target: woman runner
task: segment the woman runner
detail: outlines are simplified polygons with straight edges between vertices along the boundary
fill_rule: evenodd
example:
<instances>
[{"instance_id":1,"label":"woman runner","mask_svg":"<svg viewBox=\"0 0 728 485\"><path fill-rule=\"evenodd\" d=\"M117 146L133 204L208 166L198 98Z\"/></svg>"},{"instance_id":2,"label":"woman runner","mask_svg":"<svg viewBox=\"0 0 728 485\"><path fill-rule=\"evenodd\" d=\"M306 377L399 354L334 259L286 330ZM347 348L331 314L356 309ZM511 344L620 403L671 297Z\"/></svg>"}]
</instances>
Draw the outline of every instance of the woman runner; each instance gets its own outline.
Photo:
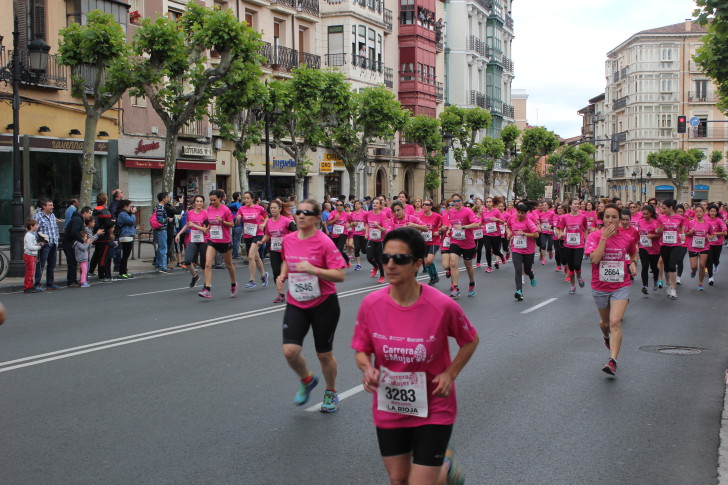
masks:
<instances>
[{"instance_id":1,"label":"woman runner","mask_svg":"<svg viewBox=\"0 0 728 485\"><path fill-rule=\"evenodd\" d=\"M301 354L303 341L309 329L313 330L315 347L326 385L321 412L329 413L337 411L338 399L336 388L337 364L332 352L334 336L340 315L340 309L334 283L344 281L344 271L345 263L340 253L330 238L317 229L317 224L321 219L321 208L315 200L309 199L300 203L296 215L298 231L287 235L283 239L281 256L284 263L280 276L275 280L279 293L283 293L283 284L289 278L287 302L283 320L283 353L289 365L301 379L298 391L294 397L294 403L300 407L308 401L310 393L319 381L308 369L305 359Z\"/></svg>"},{"instance_id":2,"label":"woman runner","mask_svg":"<svg viewBox=\"0 0 728 485\"><path fill-rule=\"evenodd\" d=\"M607 363L602 369L607 374L616 375L617 360L622 340L621 322L629 301L630 275L636 275L636 264L637 248L633 238L629 233L619 231L620 212L616 204L607 204L601 218L604 227L591 233L587 239L585 251L592 261L592 292L600 317L600 326L605 346L610 350L610 357Z\"/></svg>"},{"instance_id":3,"label":"woman runner","mask_svg":"<svg viewBox=\"0 0 728 485\"><path fill-rule=\"evenodd\" d=\"M580 204L578 199L571 199L569 204L570 212L561 217L558 225L559 233L563 240L563 247L561 251L564 259L567 270L567 278L570 284L569 294L575 294L577 281L582 289L585 285L581 272L581 268L584 252L584 248L589 228L589 224L586 216L579 211Z\"/></svg>"},{"instance_id":4,"label":"woman runner","mask_svg":"<svg viewBox=\"0 0 728 485\"><path fill-rule=\"evenodd\" d=\"M424 241L420 233L412 228L403 227L386 234L383 258L390 286L366 296L360 306L351 346L356 352L356 364L362 371L363 388L372 394L372 412L381 454L391 484L410 484L427 485L464 483L464 478L448 447L456 415L455 380L473 354L479 342L477 333L460 306L433 288L420 284L416 279L426 253ZM448 337L455 338L460 348L454 359L450 359Z\"/></svg>"},{"instance_id":5,"label":"woman runner","mask_svg":"<svg viewBox=\"0 0 728 485\"><path fill-rule=\"evenodd\" d=\"M373 210L366 213L365 217L367 244L366 255L369 262L373 267L370 275L373 279L379 273L378 283L382 284L385 282L384 275L384 269L381 263L382 245L383 240L390 223L389 218L385 212L381 208L382 203L380 199L373 199L372 203Z\"/></svg>"},{"instance_id":6,"label":"woman runner","mask_svg":"<svg viewBox=\"0 0 728 485\"><path fill-rule=\"evenodd\" d=\"M365 218L367 213L363 209L363 205L361 201L357 200L354 204L354 210L351 214L351 219L350 223L353 230L354 254L356 262L355 271L362 270L360 253L366 253L366 246L367 242L365 236Z\"/></svg>"},{"instance_id":7,"label":"woman runner","mask_svg":"<svg viewBox=\"0 0 728 485\"><path fill-rule=\"evenodd\" d=\"M677 267L679 259L682 255L682 244L680 235L683 233L683 228L685 223L683 217L676 214L677 201L669 199L662 202L661 207L662 214L658 219L660 224L656 232L661 235L661 245L660 247L661 257L664 263L664 267L666 287L666 292L671 299L677 299L676 287L677 281Z\"/></svg>"},{"instance_id":8,"label":"woman runner","mask_svg":"<svg viewBox=\"0 0 728 485\"><path fill-rule=\"evenodd\" d=\"M262 239L263 235L263 231L268 217L267 213L263 207L254 203L254 194L247 190L243 195L243 204L238 211L237 219L243 221L243 236L248 256L249 276L249 281L246 285L246 288L252 288L256 286L255 277L256 268L261 276L262 287L268 286L268 273L264 271L263 263L259 253L260 246L256 243Z\"/></svg>"},{"instance_id":9,"label":"woman runner","mask_svg":"<svg viewBox=\"0 0 728 485\"><path fill-rule=\"evenodd\" d=\"M446 209L442 209L440 213L441 219L441 226L440 230L441 234L441 260L445 274L448 279L451 277L450 262L450 223L447 214L447 208L454 206L450 198L444 204Z\"/></svg>"},{"instance_id":10,"label":"woman runner","mask_svg":"<svg viewBox=\"0 0 728 485\"><path fill-rule=\"evenodd\" d=\"M346 243L348 236L347 229L350 223L350 214L344 211L344 200L340 200L335 203L335 210L330 213L328 221L331 230L330 235L345 261L348 269L350 266L349 258L346 252Z\"/></svg>"},{"instance_id":11,"label":"woman runner","mask_svg":"<svg viewBox=\"0 0 728 485\"><path fill-rule=\"evenodd\" d=\"M653 291L657 291L660 271L658 265L660 257L660 236L656 233L659 223L656 219L656 212L654 207L650 205L644 205L642 211L642 218L638 220L639 243L639 252L641 264L642 294L648 294L648 270L652 271L654 280Z\"/></svg>"},{"instance_id":12,"label":"woman runner","mask_svg":"<svg viewBox=\"0 0 728 485\"><path fill-rule=\"evenodd\" d=\"M221 202L226 198L223 190L214 190L209 193L210 204L207 210L208 232L208 241L206 252L204 272L205 282L203 289L198 295L204 298L211 298L212 268L216 253L221 254L227 267L231 283L230 288L231 298L236 298L238 290L236 280L235 268L232 261L231 240L231 230L234 225L234 219L229 208Z\"/></svg>"},{"instance_id":13,"label":"woman runner","mask_svg":"<svg viewBox=\"0 0 728 485\"><path fill-rule=\"evenodd\" d=\"M548 252L549 259L553 259L553 232L555 212L552 209L552 204L549 200L542 203L540 210L536 211L540 230L540 246L541 264L546 265L546 255Z\"/></svg>"},{"instance_id":14,"label":"woman runner","mask_svg":"<svg viewBox=\"0 0 728 485\"><path fill-rule=\"evenodd\" d=\"M274 281L277 281L278 277L281 273L282 259L281 255L283 238L291 232L296 230L295 224L279 199L275 199L270 204L271 218L268 219L265 229L264 235L262 240L255 242L259 246L270 242L270 260ZM285 302L285 295L281 290L272 303L281 303Z\"/></svg>"},{"instance_id":15,"label":"woman runner","mask_svg":"<svg viewBox=\"0 0 728 485\"><path fill-rule=\"evenodd\" d=\"M697 271L699 280L698 285L698 290L703 291L704 289L703 284L709 252L709 241L713 234L713 225L705 219L705 211L703 207L699 205L694 208L695 218L689 221L685 228L686 241L690 260L691 270L691 278L694 278Z\"/></svg>"},{"instance_id":16,"label":"woman runner","mask_svg":"<svg viewBox=\"0 0 728 485\"><path fill-rule=\"evenodd\" d=\"M430 277L429 285L433 285L439 283L439 278L434 260L440 244L440 234L442 223L442 219L440 215L432 211L433 203L432 199L424 199L423 205L424 211L418 216L422 223L426 225L427 231L422 233L426 248L426 255L424 263L426 271Z\"/></svg>"},{"instance_id":17,"label":"woman runner","mask_svg":"<svg viewBox=\"0 0 728 485\"><path fill-rule=\"evenodd\" d=\"M503 262L505 258L501 252L501 237L500 224L504 224L503 214L495 207L496 203L500 203L500 199L495 199L489 196L485 201L485 206L481 213L483 237L487 266L484 272L489 273L492 271L492 263L493 255L498 256ZM494 264L496 269L500 269L497 259Z\"/></svg>"},{"instance_id":18,"label":"woman runner","mask_svg":"<svg viewBox=\"0 0 728 485\"><path fill-rule=\"evenodd\" d=\"M515 270L516 293L513 296L519 301L523 301L522 277L524 273L528 275L531 281L531 286L535 287L537 283L532 269L534 261L535 245L534 238L538 237L538 230L536 224L526 216L529 209L527 205L521 203L516 207L517 213L516 218L511 218L506 228L511 248L512 256L512 260Z\"/></svg>"},{"instance_id":19,"label":"woman runner","mask_svg":"<svg viewBox=\"0 0 728 485\"><path fill-rule=\"evenodd\" d=\"M175 242L179 244L180 236L186 234L187 241L184 256L184 262L192 278L190 284L190 288L194 288L199 279L194 266L196 262L204 273L205 272L208 235L208 229L207 224L208 216L207 212L204 208L205 198L201 194L194 197L192 210L187 212L187 222L176 235Z\"/></svg>"},{"instance_id":20,"label":"woman runner","mask_svg":"<svg viewBox=\"0 0 728 485\"><path fill-rule=\"evenodd\" d=\"M463 197L459 194L453 194L452 201L454 205L448 212L448 219L451 226L450 255L450 267L452 282L450 290L450 297L455 298L460 297L459 280L459 258L463 258L467 274L469 278L468 292L468 296L471 297L475 295L475 289L474 270L472 262L476 245L473 236L473 229L480 227L480 219L476 217L472 210L463 206Z\"/></svg>"},{"instance_id":21,"label":"woman runner","mask_svg":"<svg viewBox=\"0 0 728 485\"><path fill-rule=\"evenodd\" d=\"M718 217L719 212L717 205L709 205L708 210L709 216L707 220L713 226L713 235L709 243L709 254L707 264L709 280L709 285L714 286L714 274L718 272L718 268L727 228L725 223L722 219Z\"/></svg>"}]
</instances>

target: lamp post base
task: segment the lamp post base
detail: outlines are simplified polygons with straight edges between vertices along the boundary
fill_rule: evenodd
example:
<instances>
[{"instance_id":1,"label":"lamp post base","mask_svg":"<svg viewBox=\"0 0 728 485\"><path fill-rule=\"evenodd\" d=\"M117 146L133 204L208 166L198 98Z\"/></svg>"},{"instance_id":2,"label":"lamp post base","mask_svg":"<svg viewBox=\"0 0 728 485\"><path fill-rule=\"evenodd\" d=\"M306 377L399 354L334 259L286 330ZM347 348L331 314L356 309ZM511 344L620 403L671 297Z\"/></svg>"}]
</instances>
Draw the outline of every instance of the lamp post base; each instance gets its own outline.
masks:
<instances>
[{"instance_id":1,"label":"lamp post base","mask_svg":"<svg viewBox=\"0 0 728 485\"><path fill-rule=\"evenodd\" d=\"M10 262L9 266L8 277L23 277L25 274L25 264L23 260L24 244L23 240L24 240L25 231L24 227L13 227L9 230L10 234Z\"/></svg>"}]
</instances>

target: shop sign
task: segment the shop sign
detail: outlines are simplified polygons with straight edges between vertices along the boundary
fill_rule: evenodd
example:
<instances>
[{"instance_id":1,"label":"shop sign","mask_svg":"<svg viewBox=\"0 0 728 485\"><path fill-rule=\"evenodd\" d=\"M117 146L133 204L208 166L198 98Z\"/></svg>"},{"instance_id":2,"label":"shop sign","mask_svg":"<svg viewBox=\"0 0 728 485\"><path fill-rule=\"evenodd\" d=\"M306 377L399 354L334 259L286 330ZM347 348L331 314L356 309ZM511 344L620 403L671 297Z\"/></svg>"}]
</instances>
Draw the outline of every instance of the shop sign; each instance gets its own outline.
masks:
<instances>
[{"instance_id":1,"label":"shop sign","mask_svg":"<svg viewBox=\"0 0 728 485\"><path fill-rule=\"evenodd\" d=\"M332 173L333 171L333 162L329 161L321 161L320 163L319 172L322 173Z\"/></svg>"},{"instance_id":2,"label":"shop sign","mask_svg":"<svg viewBox=\"0 0 728 485\"><path fill-rule=\"evenodd\" d=\"M31 148L58 150L74 152L83 152L83 140L78 140L56 139L52 138L21 135L20 137L21 149L23 144L23 137L27 137ZM108 152L108 142L94 142L94 152ZM0 146L12 147L12 135L0 135Z\"/></svg>"},{"instance_id":3,"label":"shop sign","mask_svg":"<svg viewBox=\"0 0 728 485\"><path fill-rule=\"evenodd\" d=\"M152 141L148 143L145 143L144 140L140 140L134 152L136 156L141 153L145 153L149 151L159 149L160 145L159 141Z\"/></svg>"},{"instance_id":4,"label":"shop sign","mask_svg":"<svg viewBox=\"0 0 728 485\"><path fill-rule=\"evenodd\" d=\"M209 157L213 156L212 148L208 146L184 145L183 144L182 149L183 155L190 156L204 156Z\"/></svg>"},{"instance_id":5,"label":"shop sign","mask_svg":"<svg viewBox=\"0 0 728 485\"><path fill-rule=\"evenodd\" d=\"M345 168L345 165L343 161L334 153L325 153L323 159L326 162L333 162L333 167L338 168Z\"/></svg>"},{"instance_id":6,"label":"shop sign","mask_svg":"<svg viewBox=\"0 0 728 485\"><path fill-rule=\"evenodd\" d=\"M289 168L294 168L296 167L296 163L294 159L289 159L285 160L281 159L275 159L275 157L272 161L273 167L278 169Z\"/></svg>"}]
</instances>

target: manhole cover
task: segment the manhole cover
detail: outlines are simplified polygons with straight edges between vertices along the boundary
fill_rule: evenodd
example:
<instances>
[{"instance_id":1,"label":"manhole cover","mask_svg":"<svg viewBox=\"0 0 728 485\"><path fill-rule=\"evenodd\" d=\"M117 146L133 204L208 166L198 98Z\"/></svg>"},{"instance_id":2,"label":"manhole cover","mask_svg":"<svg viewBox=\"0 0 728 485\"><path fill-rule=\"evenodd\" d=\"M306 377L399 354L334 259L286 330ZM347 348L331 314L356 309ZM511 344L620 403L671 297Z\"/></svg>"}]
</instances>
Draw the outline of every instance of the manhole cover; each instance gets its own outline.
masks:
<instances>
[{"instance_id":1,"label":"manhole cover","mask_svg":"<svg viewBox=\"0 0 728 485\"><path fill-rule=\"evenodd\" d=\"M693 355L700 354L704 350L708 350L703 348L687 346L669 345L652 345L650 346L646 346L640 347L640 350L657 353L675 355Z\"/></svg>"}]
</instances>

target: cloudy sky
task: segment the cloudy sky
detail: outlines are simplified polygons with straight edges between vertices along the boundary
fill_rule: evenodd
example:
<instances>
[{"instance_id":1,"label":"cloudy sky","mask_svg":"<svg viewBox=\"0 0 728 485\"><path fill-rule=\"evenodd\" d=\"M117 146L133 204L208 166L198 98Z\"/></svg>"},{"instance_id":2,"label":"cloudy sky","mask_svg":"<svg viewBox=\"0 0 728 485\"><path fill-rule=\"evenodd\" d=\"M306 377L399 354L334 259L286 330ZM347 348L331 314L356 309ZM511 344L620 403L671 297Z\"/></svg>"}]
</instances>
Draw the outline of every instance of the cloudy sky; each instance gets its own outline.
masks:
<instances>
[{"instance_id":1,"label":"cloudy sky","mask_svg":"<svg viewBox=\"0 0 728 485\"><path fill-rule=\"evenodd\" d=\"M692 16L695 5L693 0L514 0L513 7L515 38L513 42L513 56L516 76L512 85L513 89L525 89L528 94L527 120L532 125L541 125L565 138L579 135L582 123L576 111L589 104L587 100L605 91L605 62L607 52L640 31L681 22Z\"/></svg>"}]
</instances>

